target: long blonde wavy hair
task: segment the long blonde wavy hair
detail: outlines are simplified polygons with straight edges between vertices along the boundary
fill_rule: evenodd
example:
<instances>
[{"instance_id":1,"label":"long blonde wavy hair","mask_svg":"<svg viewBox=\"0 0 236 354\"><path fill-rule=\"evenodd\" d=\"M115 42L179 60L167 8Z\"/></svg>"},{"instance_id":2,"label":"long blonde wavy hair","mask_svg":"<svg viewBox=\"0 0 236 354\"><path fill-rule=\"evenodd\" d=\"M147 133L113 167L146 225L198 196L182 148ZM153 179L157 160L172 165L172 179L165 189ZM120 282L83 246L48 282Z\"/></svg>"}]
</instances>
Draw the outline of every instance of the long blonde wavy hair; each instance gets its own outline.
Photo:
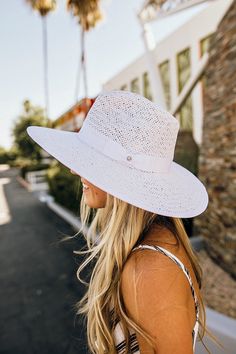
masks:
<instances>
[{"instance_id":1,"label":"long blonde wavy hair","mask_svg":"<svg viewBox=\"0 0 236 354\"><path fill-rule=\"evenodd\" d=\"M120 288L121 273L125 263L133 248L141 242L145 234L154 222L165 226L169 228L175 236L178 244L182 244L191 262L199 287L196 291L199 303L199 330L198 335L207 352L211 353L203 342L203 338L206 332L218 345L222 347L221 343L217 341L216 337L206 328L206 314L203 299L200 291L202 284L202 271L197 253L193 250L181 218L161 216L134 206L115 197L107 193L107 200L105 208L93 209L86 205L82 195L80 206L81 228L72 238L79 234L83 234L87 242L86 250L77 250L73 252L76 254L90 254L78 268L77 275L78 279L88 287L87 291L81 300L75 304L76 315L83 314L87 323L87 337L89 349L95 354L102 354L107 353L112 354L116 353L114 338L112 334L113 328L110 321L110 303L113 302L115 313L121 322L126 341L126 349L125 354L130 352L130 348L128 327L132 328L142 336L154 349L154 340L144 329L139 326L127 315ZM90 277L89 284L79 277L82 270L93 261L95 261Z\"/></svg>"}]
</instances>

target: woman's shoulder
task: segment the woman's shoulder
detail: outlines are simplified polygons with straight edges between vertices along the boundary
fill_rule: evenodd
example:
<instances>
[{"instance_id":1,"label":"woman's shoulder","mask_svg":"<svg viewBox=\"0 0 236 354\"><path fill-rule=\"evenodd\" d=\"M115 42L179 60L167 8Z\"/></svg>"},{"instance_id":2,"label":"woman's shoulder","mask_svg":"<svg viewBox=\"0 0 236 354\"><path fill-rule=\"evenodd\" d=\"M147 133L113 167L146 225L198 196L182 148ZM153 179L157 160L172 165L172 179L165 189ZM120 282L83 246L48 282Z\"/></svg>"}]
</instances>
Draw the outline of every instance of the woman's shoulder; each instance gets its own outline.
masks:
<instances>
[{"instance_id":1,"label":"woman's shoulder","mask_svg":"<svg viewBox=\"0 0 236 354\"><path fill-rule=\"evenodd\" d=\"M176 265L176 263L164 254L154 249L145 249L141 248L133 251L130 254L124 265L121 275L121 281L123 290L125 288L132 292L132 289L137 289L137 285L139 284L139 288L142 283L150 283L157 282L162 284L162 287L168 287L171 282L173 282L180 273L183 273L182 269Z\"/></svg>"},{"instance_id":2,"label":"woman's shoulder","mask_svg":"<svg viewBox=\"0 0 236 354\"><path fill-rule=\"evenodd\" d=\"M144 271L147 272L152 270L156 270L168 267L172 268L174 263L170 261L170 259L160 252L159 252L153 248L155 247L147 249L148 248L139 248L131 251L124 265L123 269L122 274L127 274L127 275L131 274L135 272L137 274Z\"/></svg>"},{"instance_id":3,"label":"woman's shoulder","mask_svg":"<svg viewBox=\"0 0 236 354\"><path fill-rule=\"evenodd\" d=\"M125 277L143 272L146 272L154 270L158 270L169 269L170 272L173 268L173 272L177 268L172 260L168 257L154 248L144 249L146 248L138 248L134 247L134 248L130 253L125 263L123 268L122 275ZM170 252L175 255L180 254L180 247L177 247L177 242L175 237L170 231L165 229L161 232L148 234L141 243L140 245L144 245L159 246L163 247Z\"/></svg>"},{"instance_id":4,"label":"woman's shoulder","mask_svg":"<svg viewBox=\"0 0 236 354\"><path fill-rule=\"evenodd\" d=\"M136 250L130 255L125 264L121 276L121 293L127 310L132 316L137 316L138 310L142 312L147 306L154 306L156 311L171 305L176 304L179 306L185 306L190 295L190 291L188 282L184 273L169 257L157 251L140 249L141 250Z\"/></svg>"},{"instance_id":5,"label":"woman's shoulder","mask_svg":"<svg viewBox=\"0 0 236 354\"><path fill-rule=\"evenodd\" d=\"M181 267L179 267L173 259L166 254L163 253L153 247L149 248L138 248L131 251L123 267L121 278L122 289L126 292L126 288L130 292L138 288L143 291L145 287L158 284L162 286L163 289L168 288L174 283L177 278L180 285L182 284L184 289L188 286L186 277ZM185 252L181 243L178 244L175 236L171 231L166 228L155 229L147 235L141 243L147 245L159 246L163 248L179 259L184 264L189 268L190 265Z\"/></svg>"}]
</instances>

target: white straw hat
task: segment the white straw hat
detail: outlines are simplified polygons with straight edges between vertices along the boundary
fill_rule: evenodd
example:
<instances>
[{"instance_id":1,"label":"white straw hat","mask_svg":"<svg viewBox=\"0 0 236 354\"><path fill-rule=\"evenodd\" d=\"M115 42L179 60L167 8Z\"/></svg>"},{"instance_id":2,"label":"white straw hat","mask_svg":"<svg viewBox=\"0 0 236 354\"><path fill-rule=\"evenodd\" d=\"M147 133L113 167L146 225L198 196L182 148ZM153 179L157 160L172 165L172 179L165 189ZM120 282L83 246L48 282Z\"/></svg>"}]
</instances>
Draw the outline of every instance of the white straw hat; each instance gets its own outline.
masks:
<instances>
[{"instance_id":1,"label":"white straw hat","mask_svg":"<svg viewBox=\"0 0 236 354\"><path fill-rule=\"evenodd\" d=\"M27 128L28 134L45 150L63 164L99 188L116 197L140 208L162 215L184 218L193 217L200 214L208 207L208 195L205 187L197 177L185 168L173 161L175 147L179 126L178 120L172 115L141 95L126 91L110 91L98 95L85 120L79 132L69 132L45 127L31 126Z\"/></svg>"}]
</instances>

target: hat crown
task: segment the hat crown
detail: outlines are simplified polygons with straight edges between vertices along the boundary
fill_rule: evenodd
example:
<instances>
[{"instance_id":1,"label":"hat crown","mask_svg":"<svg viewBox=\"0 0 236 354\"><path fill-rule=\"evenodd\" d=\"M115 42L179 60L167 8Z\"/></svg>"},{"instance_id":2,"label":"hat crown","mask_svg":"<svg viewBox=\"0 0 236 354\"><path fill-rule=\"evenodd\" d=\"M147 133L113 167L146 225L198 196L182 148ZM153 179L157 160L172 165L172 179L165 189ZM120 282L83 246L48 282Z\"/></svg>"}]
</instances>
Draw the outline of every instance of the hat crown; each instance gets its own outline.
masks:
<instances>
[{"instance_id":1,"label":"hat crown","mask_svg":"<svg viewBox=\"0 0 236 354\"><path fill-rule=\"evenodd\" d=\"M173 160L176 141L179 128L179 123L176 118L156 104L138 94L126 91L112 91L100 94L95 101L88 113L81 130L85 131L91 128L99 133L99 136L104 136L104 139L108 139L119 144L130 153L137 154L144 154L148 156L154 156Z\"/></svg>"}]
</instances>

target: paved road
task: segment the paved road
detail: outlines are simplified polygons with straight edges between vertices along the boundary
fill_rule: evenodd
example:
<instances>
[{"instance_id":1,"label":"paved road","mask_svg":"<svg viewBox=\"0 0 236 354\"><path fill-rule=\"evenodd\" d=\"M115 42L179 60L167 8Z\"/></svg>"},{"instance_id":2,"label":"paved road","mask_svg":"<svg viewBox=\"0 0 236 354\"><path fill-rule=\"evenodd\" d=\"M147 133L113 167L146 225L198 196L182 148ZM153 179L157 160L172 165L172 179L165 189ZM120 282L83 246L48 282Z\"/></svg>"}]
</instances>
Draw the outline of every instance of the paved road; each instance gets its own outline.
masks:
<instances>
[{"instance_id":1,"label":"paved road","mask_svg":"<svg viewBox=\"0 0 236 354\"><path fill-rule=\"evenodd\" d=\"M81 318L75 319L75 311L72 306L80 299L85 290L83 285L76 279L76 271L80 262L72 251L80 248L83 244L82 237L76 241L71 241L60 244L58 242L62 234L72 235L74 231L62 220L37 199L33 194L26 191L16 180L17 170L12 169L5 171L0 171L1 205L0 248L0 354L83 354L87 353L85 328L82 324ZM2 207L6 212L4 216ZM9 211L9 215L7 215L7 207Z\"/></svg>"}]
</instances>

